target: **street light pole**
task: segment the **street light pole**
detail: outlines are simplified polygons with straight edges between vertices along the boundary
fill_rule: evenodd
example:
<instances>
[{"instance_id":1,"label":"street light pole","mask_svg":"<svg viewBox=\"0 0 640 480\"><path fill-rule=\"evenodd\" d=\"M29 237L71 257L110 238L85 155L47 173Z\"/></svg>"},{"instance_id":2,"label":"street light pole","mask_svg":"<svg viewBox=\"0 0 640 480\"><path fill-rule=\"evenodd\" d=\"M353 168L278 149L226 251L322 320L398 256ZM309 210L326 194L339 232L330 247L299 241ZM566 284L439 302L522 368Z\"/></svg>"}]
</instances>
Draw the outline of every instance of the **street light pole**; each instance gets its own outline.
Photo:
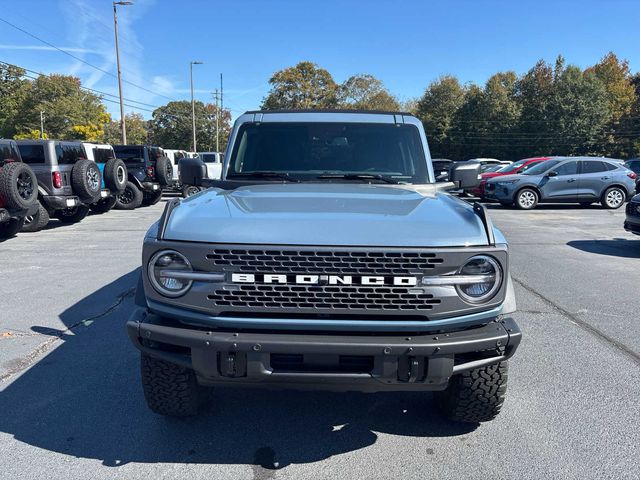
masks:
<instances>
[{"instance_id":1,"label":"street light pole","mask_svg":"<svg viewBox=\"0 0 640 480\"><path fill-rule=\"evenodd\" d=\"M41 139L44 139L44 111L40 111L40 122L41 130L40 128Z\"/></svg>"},{"instance_id":2,"label":"street light pole","mask_svg":"<svg viewBox=\"0 0 640 480\"><path fill-rule=\"evenodd\" d=\"M120 62L117 21L117 5L125 6L126 5L131 5L134 3L127 1L114 1L113 4L114 26L115 36L115 42L117 66L117 71L119 95L120 111L121 119L120 117L122 145L127 145L126 128L122 90Z\"/></svg>"},{"instance_id":3,"label":"street light pole","mask_svg":"<svg viewBox=\"0 0 640 480\"><path fill-rule=\"evenodd\" d=\"M197 152L196 139L196 133L195 110L194 96L193 77L193 66L204 63L200 61L190 61L190 77L191 95L192 117L192 128L193 140L192 144L193 148L193 152Z\"/></svg>"}]
</instances>

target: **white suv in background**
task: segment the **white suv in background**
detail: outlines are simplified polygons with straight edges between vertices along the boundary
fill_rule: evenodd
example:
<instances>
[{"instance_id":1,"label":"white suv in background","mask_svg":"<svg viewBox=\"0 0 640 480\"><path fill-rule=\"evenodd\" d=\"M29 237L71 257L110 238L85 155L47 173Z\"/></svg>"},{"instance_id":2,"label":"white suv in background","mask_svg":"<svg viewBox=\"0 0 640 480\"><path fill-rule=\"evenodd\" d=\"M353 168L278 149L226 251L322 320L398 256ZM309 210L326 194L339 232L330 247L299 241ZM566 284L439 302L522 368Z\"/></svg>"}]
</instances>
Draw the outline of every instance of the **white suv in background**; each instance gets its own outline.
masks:
<instances>
[{"instance_id":1,"label":"white suv in background","mask_svg":"<svg viewBox=\"0 0 640 480\"><path fill-rule=\"evenodd\" d=\"M211 179L220 179L222 171L222 164L224 160L224 154L220 152L198 152L198 157L205 163L207 170L207 177Z\"/></svg>"}]
</instances>

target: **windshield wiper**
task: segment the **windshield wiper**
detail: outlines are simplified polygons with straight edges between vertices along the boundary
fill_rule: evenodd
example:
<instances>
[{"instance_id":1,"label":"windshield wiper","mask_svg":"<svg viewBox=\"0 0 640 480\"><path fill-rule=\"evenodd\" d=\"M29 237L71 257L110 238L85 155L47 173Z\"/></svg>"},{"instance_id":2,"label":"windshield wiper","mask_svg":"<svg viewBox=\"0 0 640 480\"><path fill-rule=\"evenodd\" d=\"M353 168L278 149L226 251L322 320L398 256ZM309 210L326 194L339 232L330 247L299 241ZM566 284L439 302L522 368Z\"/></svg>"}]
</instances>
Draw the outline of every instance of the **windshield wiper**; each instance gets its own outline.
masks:
<instances>
[{"instance_id":1,"label":"windshield wiper","mask_svg":"<svg viewBox=\"0 0 640 480\"><path fill-rule=\"evenodd\" d=\"M400 182L392 178L379 174L355 173L349 174L324 174L316 177L316 179L335 179L358 180L379 180L391 184L399 184Z\"/></svg>"},{"instance_id":2,"label":"windshield wiper","mask_svg":"<svg viewBox=\"0 0 640 480\"><path fill-rule=\"evenodd\" d=\"M255 171L251 172L242 172L233 174L226 177L230 180L237 178L275 178L285 180L290 182L294 182L298 183L301 181L298 179L293 177L286 173L269 171Z\"/></svg>"}]
</instances>

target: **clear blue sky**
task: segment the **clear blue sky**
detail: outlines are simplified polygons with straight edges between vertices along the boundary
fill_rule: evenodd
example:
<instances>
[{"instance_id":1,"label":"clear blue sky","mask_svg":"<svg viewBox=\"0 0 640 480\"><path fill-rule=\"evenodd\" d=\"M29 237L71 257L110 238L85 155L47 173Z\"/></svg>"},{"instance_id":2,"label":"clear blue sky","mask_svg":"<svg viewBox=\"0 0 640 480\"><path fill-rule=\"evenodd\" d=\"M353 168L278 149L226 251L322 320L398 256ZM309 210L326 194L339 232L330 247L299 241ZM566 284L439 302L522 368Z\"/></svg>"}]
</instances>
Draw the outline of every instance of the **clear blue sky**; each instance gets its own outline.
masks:
<instances>
[{"instance_id":1,"label":"clear blue sky","mask_svg":"<svg viewBox=\"0 0 640 480\"><path fill-rule=\"evenodd\" d=\"M268 80L272 72L308 59L329 70L338 83L355 73L370 73L382 80L389 90L403 101L420 95L431 81L444 74L455 74L461 81L483 83L494 71L513 70L522 74L541 58L552 62L559 53L582 68L595 62L610 50L629 60L633 72L640 69L639 27L640 23L640 0L473 1L287 0L133 0L136 5L119 8L123 78L153 91L153 94L125 83L124 97L157 106L171 99L189 99L189 60L201 60L206 64L193 67L197 99L211 101L211 91L218 86L219 73L224 73L225 105L232 109L234 117L243 111L256 108L269 90ZM2 0L1 17L104 70L116 74L111 0ZM116 94L118 85L113 77L85 65L0 22L0 59L37 71L69 73L79 76L86 86ZM117 104L108 103L110 112L118 118ZM151 112L141 111L148 118Z\"/></svg>"}]
</instances>

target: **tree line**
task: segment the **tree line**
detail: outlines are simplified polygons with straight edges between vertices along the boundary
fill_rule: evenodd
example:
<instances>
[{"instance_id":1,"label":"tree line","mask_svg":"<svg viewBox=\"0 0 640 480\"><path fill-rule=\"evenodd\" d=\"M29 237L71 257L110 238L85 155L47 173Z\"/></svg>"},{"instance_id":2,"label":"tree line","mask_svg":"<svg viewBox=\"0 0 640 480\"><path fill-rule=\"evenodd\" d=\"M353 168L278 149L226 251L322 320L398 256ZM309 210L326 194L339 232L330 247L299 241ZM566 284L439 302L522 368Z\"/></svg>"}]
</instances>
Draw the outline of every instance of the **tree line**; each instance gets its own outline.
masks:
<instances>
[{"instance_id":1,"label":"tree line","mask_svg":"<svg viewBox=\"0 0 640 480\"><path fill-rule=\"evenodd\" d=\"M41 138L41 111L44 118L44 138L67 140L79 140L100 143L121 144L120 122L112 120L104 103L104 97L94 91L83 87L77 77L60 74L29 76L23 68L0 62L0 138ZM151 111L151 119L147 120L138 112L125 115L128 144L155 144L167 148L192 150L192 134L191 103L187 101L172 101ZM225 146L231 127L231 112L214 104L195 101L196 130L199 151L213 151L216 147L216 126L219 130L218 141L221 149Z\"/></svg>"},{"instance_id":2,"label":"tree line","mask_svg":"<svg viewBox=\"0 0 640 480\"><path fill-rule=\"evenodd\" d=\"M499 72L491 76L484 85L462 84L455 76L445 75L430 83L421 97L402 102L389 93L380 81L371 75L355 75L340 85L335 82L329 72L310 62L303 62L275 73L270 80L271 90L263 101L262 108L269 109L348 108L382 110L406 110L420 118L424 125L433 157L460 159L479 157L494 157L511 160L542 155L604 155L616 157L629 157L640 155L640 74L631 74L627 60L619 60L615 54L609 53L596 64L585 69L568 65L560 55L553 66L540 59L527 73L519 75L512 71Z\"/></svg>"}]
</instances>

